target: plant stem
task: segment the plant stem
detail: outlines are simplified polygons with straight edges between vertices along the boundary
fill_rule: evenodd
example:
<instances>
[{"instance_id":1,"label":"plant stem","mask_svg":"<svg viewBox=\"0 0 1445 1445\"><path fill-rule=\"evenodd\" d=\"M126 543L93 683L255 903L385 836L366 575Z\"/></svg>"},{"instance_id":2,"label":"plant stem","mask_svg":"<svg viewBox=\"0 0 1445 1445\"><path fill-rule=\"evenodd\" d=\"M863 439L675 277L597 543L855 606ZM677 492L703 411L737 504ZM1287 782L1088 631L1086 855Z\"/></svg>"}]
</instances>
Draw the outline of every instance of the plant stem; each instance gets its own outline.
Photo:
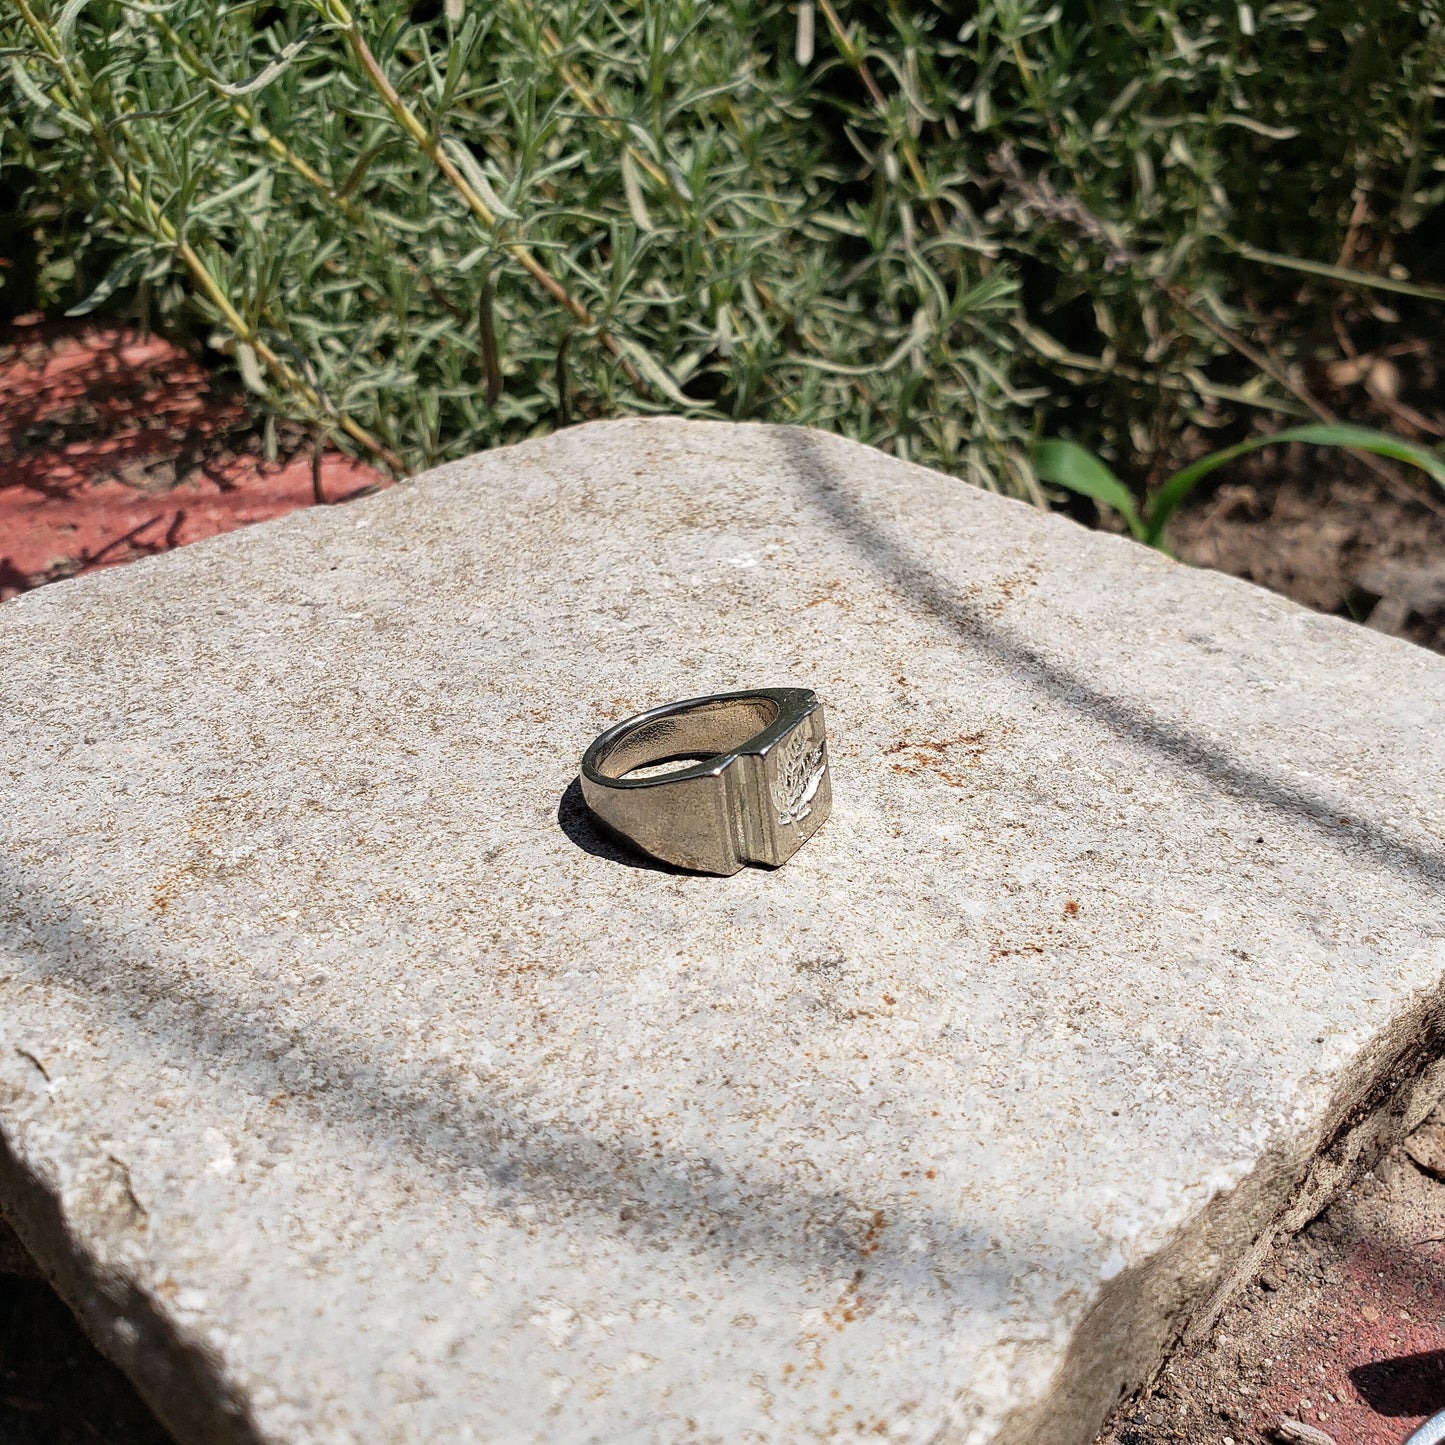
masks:
<instances>
[{"instance_id":1,"label":"plant stem","mask_svg":"<svg viewBox=\"0 0 1445 1445\"><path fill-rule=\"evenodd\" d=\"M375 238L379 235L373 219L360 207L338 193L330 181L276 136L250 108L239 99L226 95L221 82L197 51L159 15L148 11L147 15L173 47L191 73L211 87L215 93L225 99L233 112L271 155L291 168L346 219ZM427 274L408 256L402 260L420 285L457 319L466 320L466 313L439 289Z\"/></svg>"},{"instance_id":2,"label":"plant stem","mask_svg":"<svg viewBox=\"0 0 1445 1445\"><path fill-rule=\"evenodd\" d=\"M359 23L340 0L330 0L329 10L342 28L353 54L398 124L452 185L490 235L497 237L498 218L445 152L440 140L429 133L395 90L360 31ZM523 242L500 241L501 248L511 255L553 300L570 312L582 325L594 331L601 343L615 356L626 379L637 391L647 394L642 378L616 337L540 263Z\"/></svg>"},{"instance_id":3,"label":"plant stem","mask_svg":"<svg viewBox=\"0 0 1445 1445\"><path fill-rule=\"evenodd\" d=\"M261 364L287 389L324 417L329 409L319 392L276 354L251 325L245 321L201 257L157 207L116 146L109 131L84 100L85 93L51 29L34 13L27 0L14 0L26 24L60 74L69 93L70 109L87 125L98 148L114 168L137 205L137 214L144 229L156 240L172 246L204 295L208 298L238 340L252 348ZM378 439L348 416L336 415L334 425L403 476L408 471L401 459ZM63 103L52 90L51 97L58 105Z\"/></svg>"},{"instance_id":4,"label":"plant stem","mask_svg":"<svg viewBox=\"0 0 1445 1445\"><path fill-rule=\"evenodd\" d=\"M1258 248L1246 242L1224 237L1225 244L1242 257L1260 264L1327 278L1346 285L1381 290L1425 300L1445 301L1445 289L1395 280L1391 278L1362 272L1348 267L1298 258Z\"/></svg>"},{"instance_id":5,"label":"plant stem","mask_svg":"<svg viewBox=\"0 0 1445 1445\"><path fill-rule=\"evenodd\" d=\"M886 118L889 103L873 76L863 53L854 45L844 29L831 0L816 0L823 12L836 45L847 63L852 66L880 114ZM930 188L911 139L904 135L899 141L899 149L921 196L925 199L935 231L941 236L946 234L946 223L937 200L929 194Z\"/></svg>"},{"instance_id":6,"label":"plant stem","mask_svg":"<svg viewBox=\"0 0 1445 1445\"><path fill-rule=\"evenodd\" d=\"M671 176L628 137L627 129L602 97L594 93L577 70L561 59L562 42L551 26L543 26L540 33L550 56L558 62L558 72L584 109L600 122L610 137L623 145L636 164L661 186L676 207L681 208L685 200ZM786 314L774 292L761 278L753 277L753 285L759 296L770 309ZM787 408L796 414L799 402L791 393L778 391L777 383L770 376L766 382ZM702 225L714 242L722 237L722 228L710 217L704 217ZM798 320L799 333L816 350L823 350L817 339L809 334L805 323Z\"/></svg>"}]
</instances>

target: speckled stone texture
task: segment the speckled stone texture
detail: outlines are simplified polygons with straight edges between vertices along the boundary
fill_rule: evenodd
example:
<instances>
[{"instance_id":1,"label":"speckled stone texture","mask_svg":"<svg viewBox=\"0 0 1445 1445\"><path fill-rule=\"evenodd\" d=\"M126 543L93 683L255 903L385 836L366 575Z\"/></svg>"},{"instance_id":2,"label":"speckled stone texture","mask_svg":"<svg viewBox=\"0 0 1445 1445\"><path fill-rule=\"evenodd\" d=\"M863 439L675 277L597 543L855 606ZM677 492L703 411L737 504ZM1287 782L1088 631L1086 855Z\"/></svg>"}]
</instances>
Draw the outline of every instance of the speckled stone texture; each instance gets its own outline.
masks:
<instances>
[{"instance_id":1,"label":"speckled stone texture","mask_svg":"<svg viewBox=\"0 0 1445 1445\"><path fill-rule=\"evenodd\" d=\"M1114 1398L1155 1363L1175 1329L1437 1040L1445 963L1445 665L1440 658L851 444L805 431L651 421L598 425L467 460L359 504L307 512L111 573L49 587L0 606L0 1191L15 1228L181 1439L200 1442L700 1442L1088 1440ZM676 697L767 684L815 687L829 708L833 819L785 868L713 879L637 865L589 830L573 781L581 749L608 721Z\"/></svg>"}]
</instances>

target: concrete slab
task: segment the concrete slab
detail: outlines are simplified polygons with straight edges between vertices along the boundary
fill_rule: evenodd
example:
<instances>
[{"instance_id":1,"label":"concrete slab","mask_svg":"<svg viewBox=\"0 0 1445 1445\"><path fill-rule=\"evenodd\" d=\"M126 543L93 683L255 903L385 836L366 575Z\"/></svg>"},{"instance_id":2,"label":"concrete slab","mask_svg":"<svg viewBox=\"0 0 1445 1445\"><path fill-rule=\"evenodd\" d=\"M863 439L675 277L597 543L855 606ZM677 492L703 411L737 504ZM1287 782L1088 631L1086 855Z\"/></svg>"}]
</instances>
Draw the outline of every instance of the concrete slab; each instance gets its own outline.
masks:
<instances>
[{"instance_id":1,"label":"concrete slab","mask_svg":"<svg viewBox=\"0 0 1445 1445\"><path fill-rule=\"evenodd\" d=\"M1 1192L16 1230L183 1440L476 1441L1082 1441L1272 1221L1336 1177L1342 1154L1422 1113L1398 1091L1439 1039L1445 953L1445 664L1442 659L836 439L800 431L639 420L584 428L461 463L358 505L310 512L0 606ZM608 721L673 697L764 684L814 686L828 705L835 806L830 824L782 870L702 879L635 865L590 831L571 785L582 748Z\"/></svg>"}]
</instances>

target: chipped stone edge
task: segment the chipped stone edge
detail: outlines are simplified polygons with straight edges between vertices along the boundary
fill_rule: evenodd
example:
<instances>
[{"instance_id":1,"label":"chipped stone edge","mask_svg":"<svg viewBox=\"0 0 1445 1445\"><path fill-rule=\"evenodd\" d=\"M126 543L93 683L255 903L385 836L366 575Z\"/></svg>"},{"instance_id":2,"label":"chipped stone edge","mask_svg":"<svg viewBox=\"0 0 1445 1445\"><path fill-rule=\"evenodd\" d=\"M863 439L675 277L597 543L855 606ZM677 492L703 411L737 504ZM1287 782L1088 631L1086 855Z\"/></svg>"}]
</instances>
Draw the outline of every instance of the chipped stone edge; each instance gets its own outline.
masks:
<instances>
[{"instance_id":1,"label":"chipped stone edge","mask_svg":"<svg viewBox=\"0 0 1445 1445\"><path fill-rule=\"evenodd\" d=\"M208 1352L177 1325L163 1304L137 1285L129 1269L97 1259L76 1237L85 1220L66 1210L58 1184L44 1180L24 1159L8 1129L0 1131L0 1221L7 1225L99 1351L125 1373L158 1420L179 1441L207 1445L255 1445L268 1439L257 1427L247 1407Z\"/></svg>"},{"instance_id":2,"label":"chipped stone edge","mask_svg":"<svg viewBox=\"0 0 1445 1445\"><path fill-rule=\"evenodd\" d=\"M1178 1350L1205 1337L1234 1298L1256 1277L1277 1240L1302 1230L1381 1154L1415 1129L1445 1095L1445 1000L1437 990L1422 993L1414 1010L1374 1041L1337 1089L1314 1147L1283 1142L1266 1152L1248 1178L1227 1194L1217 1196L1150 1259L1109 1281L1077 1326L1047 1391L1039 1401L1009 1414L993 1445L1037 1445L1038 1440L1091 1441L1120 1403L1152 1385ZM961 1445L961 1435L943 1435L938 1445Z\"/></svg>"},{"instance_id":3,"label":"chipped stone edge","mask_svg":"<svg viewBox=\"0 0 1445 1445\"><path fill-rule=\"evenodd\" d=\"M1283 1144L1268 1152L1248 1178L1227 1195L1219 1195L1152 1258L1109 1281L1076 1329L1043 1399L1008 1416L994 1445L1036 1445L1037 1440L1091 1441L1114 1409L1157 1379L1177 1350L1205 1336L1238 1293L1255 1278L1276 1241L1306 1227L1378 1156L1417 1127L1445 1095L1445 998L1426 998L1373 1048L1338 1091L1315 1149ZM160 1421L180 1441L208 1445L255 1445L268 1439L209 1352L170 1317L164 1303L141 1289L121 1263L106 1264L84 1248L70 1226L58 1182L48 1182L24 1162L7 1133L0 1133L0 1194L4 1218L100 1351L125 1372ZM940 1435L940 1445L957 1445L960 1433Z\"/></svg>"}]
</instances>

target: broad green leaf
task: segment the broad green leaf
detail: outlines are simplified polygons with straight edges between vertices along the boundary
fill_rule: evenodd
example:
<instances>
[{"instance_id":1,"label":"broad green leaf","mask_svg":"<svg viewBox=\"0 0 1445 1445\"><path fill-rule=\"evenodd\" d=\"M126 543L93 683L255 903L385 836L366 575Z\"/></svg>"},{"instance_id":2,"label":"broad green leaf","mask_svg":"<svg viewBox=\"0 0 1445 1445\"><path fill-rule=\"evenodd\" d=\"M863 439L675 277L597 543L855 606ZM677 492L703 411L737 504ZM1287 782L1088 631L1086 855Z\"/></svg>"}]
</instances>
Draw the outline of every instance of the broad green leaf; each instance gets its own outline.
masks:
<instances>
[{"instance_id":1,"label":"broad green leaf","mask_svg":"<svg viewBox=\"0 0 1445 1445\"><path fill-rule=\"evenodd\" d=\"M1061 486L1110 507L1121 515L1136 539L1145 540L1145 527L1139 515L1132 495L1124 484L1095 454L1075 442L1053 439L1038 444L1033 453L1034 466L1041 480Z\"/></svg>"},{"instance_id":2,"label":"broad green leaf","mask_svg":"<svg viewBox=\"0 0 1445 1445\"><path fill-rule=\"evenodd\" d=\"M1159 546L1167 520L1205 476L1238 457L1271 445L1299 442L1321 446L1337 446L1363 451L1416 466L1445 488L1445 457L1385 433L1347 424L1315 424L1288 429L1268 436L1257 437L1208 455L1178 472L1163 485L1147 509L1147 525L1142 539L1152 546Z\"/></svg>"}]
</instances>

